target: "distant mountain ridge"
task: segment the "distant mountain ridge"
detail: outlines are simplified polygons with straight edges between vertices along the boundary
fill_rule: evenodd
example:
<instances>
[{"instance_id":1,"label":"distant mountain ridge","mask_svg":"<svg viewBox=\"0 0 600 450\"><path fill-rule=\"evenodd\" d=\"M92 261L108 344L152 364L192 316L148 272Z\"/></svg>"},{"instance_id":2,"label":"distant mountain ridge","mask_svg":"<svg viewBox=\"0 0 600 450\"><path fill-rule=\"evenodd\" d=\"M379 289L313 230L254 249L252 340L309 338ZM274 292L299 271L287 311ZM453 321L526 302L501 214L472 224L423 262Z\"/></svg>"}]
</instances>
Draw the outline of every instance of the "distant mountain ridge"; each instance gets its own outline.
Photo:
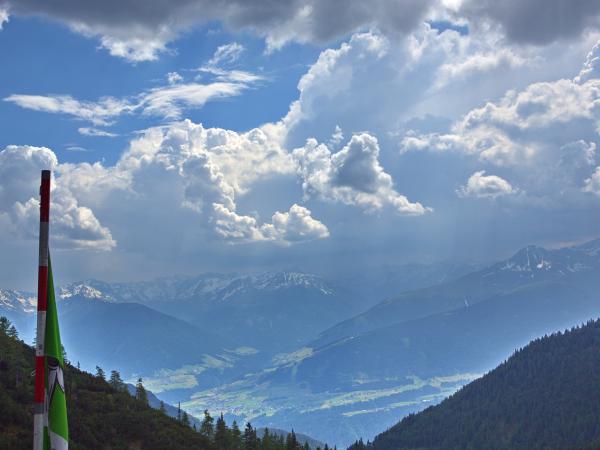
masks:
<instances>
[{"instance_id":1,"label":"distant mountain ridge","mask_svg":"<svg viewBox=\"0 0 600 450\"><path fill-rule=\"evenodd\" d=\"M224 301L244 291L252 290L257 291L273 292L292 287L303 287L317 290L326 295L332 295L335 289L325 281L316 275L297 272L267 272L256 275L221 274L208 273L192 277L181 277L161 278L150 281L123 283L108 283L92 279L80 282L70 283L59 288L59 297L63 299L78 296L90 299L99 299L107 301L145 303L189 300L197 297L207 302L214 301Z\"/></svg>"},{"instance_id":2,"label":"distant mountain ridge","mask_svg":"<svg viewBox=\"0 0 600 450\"><path fill-rule=\"evenodd\" d=\"M544 281L563 281L585 285L594 284L600 277L600 238L578 245L549 250L536 246L528 246L518 251L510 258L480 270L462 276L456 279L423 289L409 291L383 301L356 316L341 322L324 331L313 345L319 346L396 323L422 318L433 314L442 313L473 304L514 288Z\"/></svg>"},{"instance_id":3,"label":"distant mountain ridge","mask_svg":"<svg viewBox=\"0 0 600 450\"><path fill-rule=\"evenodd\" d=\"M489 276L501 273L515 273L530 278L543 277L549 274L563 276L567 276L574 273L591 271L600 269L600 238L579 245L550 250L537 246L527 246L505 261L498 263L483 271L483 276Z\"/></svg>"}]
</instances>

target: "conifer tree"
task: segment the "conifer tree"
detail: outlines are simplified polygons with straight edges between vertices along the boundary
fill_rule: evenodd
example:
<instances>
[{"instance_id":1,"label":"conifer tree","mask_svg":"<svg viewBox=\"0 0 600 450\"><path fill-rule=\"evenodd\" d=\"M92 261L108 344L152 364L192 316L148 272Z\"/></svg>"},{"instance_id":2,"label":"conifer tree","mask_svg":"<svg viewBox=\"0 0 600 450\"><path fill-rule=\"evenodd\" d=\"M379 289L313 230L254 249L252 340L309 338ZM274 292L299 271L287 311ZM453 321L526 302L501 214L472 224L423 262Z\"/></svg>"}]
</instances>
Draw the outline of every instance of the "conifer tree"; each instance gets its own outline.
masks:
<instances>
[{"instance_id":1,"label":"conifer tree","mask_svg":"<svg viewBox=\"0 0 600 450\"><path fill-rule=\"evenodd\" d=\"M242 439L242 435L236 420L234 420L231 427L231 446L232 450L241 450L243 444Z\"/></svg>"},{"instance_id":2,"label":"conifer tree","mask_svg":"<svg viewBox=\"0 0 600 450\"><path fill-rule=\"evenodd\" d=\"M96 369L96 377L101 378L99 379L105 380L105 373L103 369L99 366L97 364Z\"/></svg>"},{"instance_id":3,"label":"conifer tree","mask_svg":"<svg viewBox=\"0 0 600 450\"><path fill-rule=\"evenodd\" d=\"M6 334L11 338L16 340L17 338L18 340L18 333L16 327L13 325L11 325L8 330Z\"/></svg>"},{"instance_id":4,"label":"conifer tree","mask_svg":"<svg viewBox=\"0 0 600 450\"><path fill-rule=\"evenodd\" d=\"M273 437L270 432L268 428L265 428L264 431L261 441L261 448L265 450L271 449L274 447L275 443Z\"/></svg>"},{"instance_id":5,"label":"conifer tree","mask_svg":"<svg viewBox=\"0 0 600 450\"><path fill-rule=\"evenodd\" d=\"M297 450L299 446L294 430L292 429L291 433L288 434L286 438L286 450Z\"/></svg>"},{"instance_id":6,"label":"conifer tree","mask_svg":"<svg viewBox=\"0 0 600 450\"><path fill-rule=\"evenodd\" d=\"M8 318L4 316L0 316L0 333L7 334L10 327L11 327L11 323L9 319Z\"/></svg>"},{"instance_id":7,"label":"conifer tree","mask_svg":"<svg viewBox=\"0 0 600 450\"><path fill-rule=\"evenodd\" d=\"M213 424L214 420L211 416L208 410L204 410L204 418L201 424L200 433L208 439L212 441L214 436L214 426Z\"/></svg>"},{"instance_id":8,"label":"conifer tree","mask_svg":"<svg viewBox=\"0 0 600 450\"><path fill-rule=\"evenodd\" d=\"M163 414L167 414L166 407L165 408L165 404L161 399L159 409Z\"/></svg>"},{"instance_id":9,"label":"conifer tree","mask_svg":"<svg viewBox=\"0 0 600 450\"><path fill-rule=\"evenodd\" d=\"M226 424L222 412L217 420L214 439L215 445L216 450L228 450L228 429Z\"/></svg>"},{"instance_id":10,"label":"conifer tree","mask_svg":"<svg viewBox=\"0 0 600 450\"><path fill-rule=\"evenodd\" d=\"M243 439L244 450L259 450L259 444L257 435L256 430L252 427L250 423L248 422L245 429Z\"/></svg>"},{"instance_id":11,"label":"conifer tree","mask_svg":"<svg viewBox=\"0 0 600 450\"><path fill-rule=\"evenodd\" d=\"M65 348L64 345L61 344L61 348L63 359L63 360L65 363L66 364L70 364L70 362L68 360L67 353Z\"/></svg>"},{"instance_id":12,"label":"conifer tree","mask_svg":"<svg viewBox=\"0 0 600 450\"><path fill-rule=\"evenodd\" d=\"M136 389L135 398L143 404L148 406L148 398L147 393L143 385L143 381L142 378L138 378Z\"/></svg>"},{"instance_id":13,"label":"conifer tree","mask_svg":"<svg viewBox=\"0 0 600 450\"><path fill-rule=\"evenodd\" d=\"M190 422L189 417L187 413L188 412L183 411L182 416L181 423L184 425L189 427L190 426Z\"/></svg>"},{"instance_id":14,"label":"conifer tree","mask_svg":"<svg viewBox=\"0 0 600 450\"><path fill-rule=\"evenodd\" d=\"M119 391L121 391L125 390L125 384L121 378L120 373L116 370L112 370L111 373L109 380L109 384L115 389Z\"/></svg>"}]
</instances>

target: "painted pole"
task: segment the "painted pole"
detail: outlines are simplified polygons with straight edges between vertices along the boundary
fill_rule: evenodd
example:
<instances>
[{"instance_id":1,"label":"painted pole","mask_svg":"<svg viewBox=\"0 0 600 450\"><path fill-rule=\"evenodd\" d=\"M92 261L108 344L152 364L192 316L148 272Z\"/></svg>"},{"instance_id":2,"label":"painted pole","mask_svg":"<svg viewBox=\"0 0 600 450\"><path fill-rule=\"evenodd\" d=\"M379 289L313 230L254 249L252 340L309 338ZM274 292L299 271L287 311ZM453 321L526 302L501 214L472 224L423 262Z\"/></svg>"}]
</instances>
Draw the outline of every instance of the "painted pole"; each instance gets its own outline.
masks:
<instances>
[{"instance_id":1,"label":"painted pole","mask_svg":"<svg viewBox=\"0 0 600 450\"><path fill-rule=\"evenodd\" d=\"M40 200L40 221L39 244L38 288L37 307L37 322L35 368L34 411L34 435L33 450L43 450L43 441L45 406L45 368L44 353L45 347L44 343L45 337L48 283L48 257L50 190L51 172L44 169L41 173Z\"/></svg>"}]
</instances>

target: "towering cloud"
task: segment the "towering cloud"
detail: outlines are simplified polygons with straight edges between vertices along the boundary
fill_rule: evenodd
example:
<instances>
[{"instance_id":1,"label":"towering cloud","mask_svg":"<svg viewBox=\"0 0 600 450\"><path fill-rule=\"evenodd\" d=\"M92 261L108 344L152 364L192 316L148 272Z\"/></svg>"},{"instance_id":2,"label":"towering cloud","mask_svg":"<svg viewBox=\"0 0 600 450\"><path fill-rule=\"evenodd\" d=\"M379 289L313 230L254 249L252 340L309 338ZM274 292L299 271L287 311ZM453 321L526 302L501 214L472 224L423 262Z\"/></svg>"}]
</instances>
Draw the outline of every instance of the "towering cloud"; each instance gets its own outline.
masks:
<instances>
[{"instance_id":1,"label":"towering cloud","mask_svg":"<svg viewBox=\"0 0 600 450\"><path fill-rule=\"evenodd\" d=\"M338 152L332 153L325 144L319 144L315 139L309 139L304 147L295 149L293 155L298 164L298 171L303 180L303 189L306 197L315 197L331 201L337 201L350 205L356 205L367 211L375 211L380 210L385 206L390 206L400 214L413 215L420 215L425 213L428 209L419 203L412 203L404 196L400 194L394 189L392 177L384 171L379 162L379 147L377 139L369 134L363 133L352 137L346 146Z\"/></svg>"}]
</instances>

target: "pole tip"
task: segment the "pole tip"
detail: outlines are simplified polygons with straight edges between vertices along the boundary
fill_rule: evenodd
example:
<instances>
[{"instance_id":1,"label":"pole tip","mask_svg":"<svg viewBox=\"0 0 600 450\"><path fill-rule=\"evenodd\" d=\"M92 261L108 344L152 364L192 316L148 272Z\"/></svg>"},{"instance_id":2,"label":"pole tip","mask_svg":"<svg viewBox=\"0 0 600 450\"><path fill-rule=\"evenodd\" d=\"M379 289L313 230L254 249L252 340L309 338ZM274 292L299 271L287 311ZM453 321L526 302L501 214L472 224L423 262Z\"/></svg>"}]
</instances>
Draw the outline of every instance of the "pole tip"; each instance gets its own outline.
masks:
<instances>
[{"instance_id":1,"label":"pole tip","mask_svg":"<svg viewBox=\"0 0 600 450\"><path fill-rule=\"evenodd\" d=\"M49 170L42 170L41 173L42 180L49 180L51 177L51 171Z\"/></svg>"}]
</instances>

